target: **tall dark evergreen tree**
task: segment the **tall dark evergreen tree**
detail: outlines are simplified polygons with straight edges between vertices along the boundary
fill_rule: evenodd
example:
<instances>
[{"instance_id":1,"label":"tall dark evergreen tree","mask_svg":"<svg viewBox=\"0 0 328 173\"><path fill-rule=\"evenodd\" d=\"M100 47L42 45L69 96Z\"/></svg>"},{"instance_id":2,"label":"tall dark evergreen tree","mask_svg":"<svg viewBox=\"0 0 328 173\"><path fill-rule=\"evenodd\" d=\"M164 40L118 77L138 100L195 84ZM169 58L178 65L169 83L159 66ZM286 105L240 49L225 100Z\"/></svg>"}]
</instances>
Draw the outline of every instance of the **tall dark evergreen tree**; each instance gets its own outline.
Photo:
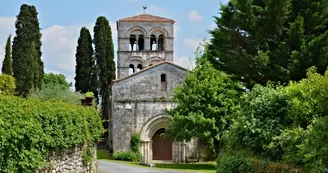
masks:
<instances>
[{"instance_id":1,"label":"tall dark evergreen tree","mask_svg":"<svg viewBox=\"0 0 328 173\"><path fill-rule=\"evenodd\" d=\"M35 7L29 5L23 4L20 9L20 12L18 16L15 24L16 28L16 35L13 42L12 52L13 66L13 75L16 80L16 89L18 94L23 96L27 96L29 92L32 88L41 88L43 83L44 66L40 56L42 55L41 48L41 36L38 18L37 17L38 14Z\"/></svg>"},{"instance_id":2,"label":"tall dark evergreen tree","mask_svg":"<svg viewBox=\"0 0 328 173\"><path fill-rule=\"evenodd\" d=\"M83 27L80 31L80 36L78 40L78 44L76 52L76 68L75 75L76 73L75 80L75 87L76 91L82 91L80 92L85 93L91 90L91 83L92 69L95 64L95 62L93 59L93 54L92 39L89 31L87 28ZM98 88L98 86L95 87Z\"/></svg>"},{"instance_id":3,"label":"tall dark evergreen tree","mask_svg":"<svg viewBox=\"0 0 328 173\"><path fill-rule=\"evenodd\" d=\"M5 74L12 75L12 65L11 48L11 35L9 35L9 36L6 43L5 50L5 55L2 66L2 73Z\"/></svg>"},{"instance_id":4,"label":"tall dark evergreen tree","mask_svg":"<svg viewBox=\"0 0 328 173\"><path fill-rule=\"evenodd\" d=\"M211 61L217 68L226 72L245 82L251 86L257 83L265 83L269 80L285 83L289 80L299 80L305 76L308 67L315 65L321 73L324 73L328 64L328 0L230 0L227 5L222 5L220 14L222 15L216 19L217 28L211 31L212 37L209 47Z\"/></svg>"},{"instance_id":5,"label":"tall dark evergreen tree","mask_svg":"<svg viewBox=\"0 0 328 173\"><path fill-rule=\"evenodd\" d=\"M108 114L109 99L110 95L110 90L109 86L111 81L115 79L115 70L114 53L114 49L112 37L111 28L108 21L105 17L101 16L97 18L97 20L94 29L94 38L95 52L95 56L97 63L97 68L99 68L99 74L98 76L100 89L101 103L103 111L102 113L103 119L107 120ZM104 125L106 129L109 124L105 123Z\"/></svg>"}]
</instances>

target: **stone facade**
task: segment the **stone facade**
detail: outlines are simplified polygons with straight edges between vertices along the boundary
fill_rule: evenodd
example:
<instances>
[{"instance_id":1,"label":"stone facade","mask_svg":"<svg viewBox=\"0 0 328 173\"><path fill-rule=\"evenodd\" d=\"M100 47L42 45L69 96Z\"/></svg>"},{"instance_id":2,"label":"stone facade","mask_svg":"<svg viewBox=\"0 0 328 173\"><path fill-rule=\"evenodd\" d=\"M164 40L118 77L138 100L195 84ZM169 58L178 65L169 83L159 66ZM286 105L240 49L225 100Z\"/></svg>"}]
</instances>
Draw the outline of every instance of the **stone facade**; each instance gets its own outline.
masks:
<instances>
[{"instance_id":1,"label":"stone facade","mask_svg":"<svg viewBox=\"0 0 328 173\"><path fill-rule=\"evenodd\" d=\"M111 122L109 126L110 130L109 136L111 149L115 152L122 151L127 151L131 149L130 142L132 134L136 132L140 134L141 142L141 146L140 150L143 156L142 163L149 164L153 162L156 153L153 147L160 147L161 143L154 141L154 136L161 130L167 128L168 116L164 110L173 108L177 105L172 101L171 96L173 89L179 85L186 78L187 70L173 63L173 30L174 20L144 14L119 20L117 23L118 37L118 63L117 67L118 73L118 79L113 81L111 85L112 90L111 107L109 118ZM187 158L192 158L197 157L197 141L194 140L188 143L184 142L173 142L165 143L165 148L169 148L169 157L164 159L176 162L185 162ZM157 44L155 49L152 45L154 42Z\"/></svg>"},{"instance_id":2,"label":"stone facade","mask_svg":"<svg viewBox=\"0 0 328 173\"><path fill-rule=\"evenodd\" d=\"M96 173L97 171L96 152L95 148L94 151L95 151L92 164L91 162L90 165L92 166L84 166L83 163L83 147L72 147L74 148L67 149L63 151L56 151L49 153L48 160L48 165L45 166L48 168L38 171L41 173L92 173Z\"/></svg>"},{"instance_id":3,"label":"stone facade","mask_svg":"<svg viewBox=\"0 0 328 173\"><path fill-rule=\"evenodd\" d=\"M133 64L136 70L138 64L142 64L142 67L146 67L157 62L164 61L173 61L173 49L174 21L160 22L149 21L145 21L131 22L131 20L127 21L123 20L118 20L117 24L118 42L117 61L118 79L129 75L129 69L130 64ZM162 35L164 39L163 49L159 50L158 49L154 50L151 50L151 37L153 36L156 42L158 44L160 35ZM136 42L137 43L139 39L143 39L143 48L141 51L139 44L135 45L136 50L130 50L131 36L135 36ZM138 15L145 18L149 16Z\"/></svg>"}]
</instances>

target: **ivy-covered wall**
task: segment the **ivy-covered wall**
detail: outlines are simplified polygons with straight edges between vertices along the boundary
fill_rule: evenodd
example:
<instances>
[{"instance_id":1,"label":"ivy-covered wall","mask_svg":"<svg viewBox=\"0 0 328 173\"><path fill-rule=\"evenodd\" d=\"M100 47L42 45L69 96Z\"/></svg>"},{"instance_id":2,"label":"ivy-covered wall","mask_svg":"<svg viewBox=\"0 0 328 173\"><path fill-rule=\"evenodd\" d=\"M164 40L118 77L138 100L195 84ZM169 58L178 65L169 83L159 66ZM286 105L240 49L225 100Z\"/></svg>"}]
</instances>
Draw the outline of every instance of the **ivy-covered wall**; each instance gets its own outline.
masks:
<instances>
[{"instance_id":1,"label":"ivy-covered wall","mask_svg":"<svg viewBox=\"0 0 328 173\"><path fill-rule=\"evenodd\" d=\"M64 153L68 149L78 146L82 146L86 145L91 146L82 151L84 165L88 165L88 163L92 163L92 149L94 144L100 137L104 131L99 114L93 107L86 107L78 106L54 100L42 102L38 100L32 99L27 100L23 98L1 95L0 93L0 170L7 173L16 172L22 172L26 173L33 172L46 168L51 168L53 165L49 159L49 153L54 151Z\"/></svg>"}]
</instances>

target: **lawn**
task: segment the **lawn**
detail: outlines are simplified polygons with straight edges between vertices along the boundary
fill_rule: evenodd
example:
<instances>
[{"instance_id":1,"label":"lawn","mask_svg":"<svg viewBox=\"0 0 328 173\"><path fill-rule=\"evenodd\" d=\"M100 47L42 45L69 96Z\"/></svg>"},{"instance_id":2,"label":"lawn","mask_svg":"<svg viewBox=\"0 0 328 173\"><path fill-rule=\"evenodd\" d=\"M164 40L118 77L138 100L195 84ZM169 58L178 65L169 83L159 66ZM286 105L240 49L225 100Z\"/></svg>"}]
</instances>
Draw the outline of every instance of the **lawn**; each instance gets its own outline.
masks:
<instances>
[{"instance_id":1,"label":"lawn","mask_svg":"<svg viewBox=\"0 0 328 173\"><path fill-rule=\"evenodd\" d=\"M167 163L155 163L156 168L154 169L167 170L173 170L186 172L201 173L215 173L216 171L216 163L214 162L201 162L199 163L171 163L173 164ZM119 163L128 165L140 167L144 167L139 164L139 162L138 162L118 161L109 159L109 155L107 151L105 150L97 150L97 159L103 160L111 162Z\"/></svg>"}]
</instances>

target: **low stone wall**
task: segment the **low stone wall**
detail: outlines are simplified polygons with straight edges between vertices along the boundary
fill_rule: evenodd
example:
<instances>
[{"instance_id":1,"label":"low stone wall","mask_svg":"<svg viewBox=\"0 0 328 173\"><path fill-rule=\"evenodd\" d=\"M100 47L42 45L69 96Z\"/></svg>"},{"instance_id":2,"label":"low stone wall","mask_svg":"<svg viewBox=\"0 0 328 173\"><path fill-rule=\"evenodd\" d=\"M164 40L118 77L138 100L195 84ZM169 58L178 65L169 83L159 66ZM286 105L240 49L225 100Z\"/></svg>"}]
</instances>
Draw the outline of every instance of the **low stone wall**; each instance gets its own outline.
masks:
<instances>
[{"instance_id":1,"label":"low stone wall","mask_svg":"<svg viewBox=\"0 0 328 173\"><path fill-rule=\"evenodd\" d=\"M96 150L94 147L93 159L92 163L91 163L87 166L84 165L83 160L83 150L86 148L82 146L79 147L76 147L64 150L65 151L55 151L50 153L48 157L48 161L45 169L39 171L39 173L96 173L97 171Z\"/></svg>"}]
</instances>

